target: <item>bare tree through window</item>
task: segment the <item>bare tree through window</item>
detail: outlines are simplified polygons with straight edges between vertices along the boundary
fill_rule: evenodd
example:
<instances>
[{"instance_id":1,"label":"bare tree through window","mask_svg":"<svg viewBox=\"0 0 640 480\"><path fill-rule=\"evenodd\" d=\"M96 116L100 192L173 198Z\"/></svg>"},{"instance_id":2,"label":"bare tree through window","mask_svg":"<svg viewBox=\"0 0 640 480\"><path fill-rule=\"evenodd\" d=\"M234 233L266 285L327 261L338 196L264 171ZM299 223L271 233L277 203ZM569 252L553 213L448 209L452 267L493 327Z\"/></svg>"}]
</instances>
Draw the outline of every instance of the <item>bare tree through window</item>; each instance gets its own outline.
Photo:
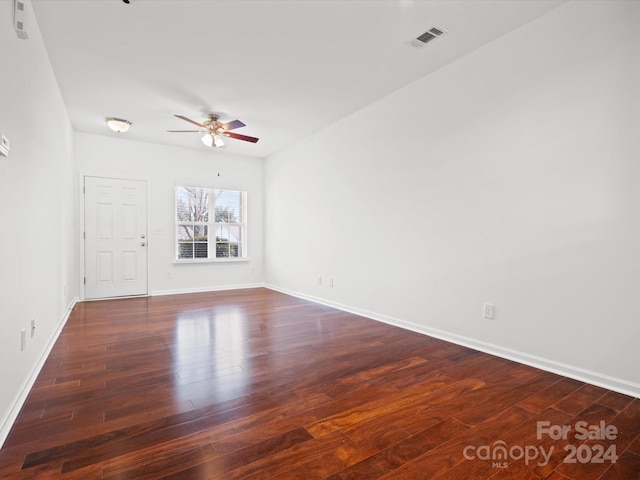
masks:
<instances>
[{"instance_id":1,"label":"bare tree through window","mask_svg":"<svg viewBox=\"0 0 640 480\"><path fill-rule=\"evenodd\" d=\"M176 187L176 213L177 227L178 259L201 258L225 258L244 257L244 231L247 227L244 223L245 192L225 190L215 190L198 187ZM212 219L210 213L213 209L214 214ZM214 248L213 238L215 238L215 248Z\"/></svg>"}]
</instances>

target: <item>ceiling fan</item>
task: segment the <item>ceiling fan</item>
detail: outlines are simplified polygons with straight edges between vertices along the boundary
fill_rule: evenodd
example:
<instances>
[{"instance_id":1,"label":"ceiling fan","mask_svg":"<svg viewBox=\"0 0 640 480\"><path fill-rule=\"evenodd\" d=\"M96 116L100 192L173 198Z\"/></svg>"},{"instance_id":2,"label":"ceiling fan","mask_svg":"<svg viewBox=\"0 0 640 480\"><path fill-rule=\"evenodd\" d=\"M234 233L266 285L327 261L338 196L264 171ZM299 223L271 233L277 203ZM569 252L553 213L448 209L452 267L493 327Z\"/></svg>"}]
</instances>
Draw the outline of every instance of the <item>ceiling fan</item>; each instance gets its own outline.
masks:
<instances>
[{"instance_id":1,"label":"ceiling fan","mask_svg":"<svg viewBox=\"0 0 640 480\"><path fill-rule=\"evenodd\" d=\"M210 147L221 147L225 145L221 137L226 137L256 143L259 139L255 137L235 133L229 131L245 126L245 124L239 120L235 120L225 123L220 123L218 114L209 114L207 119L200 123L181 115L174 115L176 117L200 127L203 130L170 130L167 132L192 133L204 133L201 139L204 144Z\"/></svg>"}]
</instances>

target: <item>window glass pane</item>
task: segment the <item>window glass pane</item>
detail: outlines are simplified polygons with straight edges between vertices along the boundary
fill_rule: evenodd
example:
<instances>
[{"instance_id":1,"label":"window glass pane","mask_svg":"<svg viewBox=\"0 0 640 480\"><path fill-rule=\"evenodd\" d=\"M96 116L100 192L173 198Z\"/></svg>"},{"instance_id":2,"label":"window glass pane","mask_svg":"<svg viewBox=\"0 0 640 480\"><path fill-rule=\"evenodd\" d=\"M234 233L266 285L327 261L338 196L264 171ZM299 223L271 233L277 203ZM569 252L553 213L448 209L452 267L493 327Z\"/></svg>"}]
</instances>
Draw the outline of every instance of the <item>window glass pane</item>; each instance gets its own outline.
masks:
<instances>
[{"instance_id":1,"label":"window glass pane","mask_svg":"<svg viewBox=\"0 0 640 480\"><path fill-rule=\"evenodd\" d=\"M216 229L216 241L221 241L225 242L229 240L229 227L223 226L217 226Z\"/></svg>"},{"instance_id":2,"label":"window glass pane","mask_svg":"<svg viewBox=\"0 0 640 480\"><path fill-rule=\"evenodd\" d=\"M216 222L225 223L229 222L229 217L228 213L224 207L217 205L216 206Z\"/></svg>"},{"instance_id":3,"label":"window glass pane","mask_svg":"<svg viewBox=\"0 0 640 480\"><path fill-rule=\"evenodd\" d=\"M229 257L229 244L226 242L217 242L216 245L216 257L219 258Z\"/></svg>"},{"instance_id":4,"label":"window glass pane","mask_svg":"<svg viewBox=\"0 0 640 480\"><path fill-rule=\"evenodd\" d=\"M192 241L194 237L194 225L178 225L177 230L177 237L178 241Z\"/></svg>"},{"instance_id":5,"label":"window glass pane","mask_svg":"<svg viewBox=\"0 0 640 480\"><path fill-rule=\"evenodd\" d=\"M216 217L218 222L227 223L236 223L238 220L234 211L227 206L222 206L218 205L216 208Z\"/></svg>"},{"instance_id":6,"label":"window glass pane","mask_svg":"<svg viewBox=\"0 0 640 480\"><path fill-rule=\"evenodd\" d=\"M188 194L183 187L178 187L176 190L176 213L178 221L188 221L192 220L190 217L188 203Z\"/></svg>"},{"instance_id":7,"label":"window glass pane","mask_svg":"<svg viewBox=\"0 0 640 480\"><path fill-rule=\"evenodd\" d=\"M229 251L231 257L237 257L241 256L242 252L240 246L242 242L241 234L241 230L240 226L232 226L228 228L229 234Z\"/></svg>"},{"instance_id":8,"label":"window glass pane","mask_svg":"<svg viewBox=\"0 0 640 480\"><path fill-rule=\"evenodd\" d=\"M208 226L204 225L194 225L193 228L194 240L197 241L207 241L208 239Z\"/></svg>"},{"instance_id":9,"label":"window glass pane","mask_svg":"<svg viewBox=\"0 0 640 480\"><path fill-rule=\"evenodd\" d=\"M198 242L194 243L194 257L197 258L207 258L208 256L208 243L204 242Z\"/></svg>"},{"instance_id":10,"label":"window glass pane","mask_svg":"<svg viewBox=\"0 0 640 480\"><path fill-rule=\"evenodd\" d=\"M216 215L216 222L227 223L236 223L241 222L241 217L240 210L241 205L240 200L241 196L241 192L231 191L216 191L215 203Z\"/></svg>"},{"instance_id":11,"label":"window glass pane","mask_svg":"<svg viewBox=\"0 0 640 480\"><path fill-rule=\"evenodd\" d=\"M227 228L229 241L233 243L237 243L241 241L241 228L238 226L231 226Z\"/></svg>"},{"instance_id":12,"label":"window glass pane","mask_svg":"<svg viewBox=\"0 0 640 480\"><path fill-rule=\"evenodd\" d=\"M184 187L177 187L176 192L176 204L177 220L183 222L209 222L209 190L204 188Z\"/></svg>"},{"instance_id":13,"label":"window glass pane","mask_svg":"<svg viewBox=\"0 0 640 480\"><path fill-rule=\"evenodd\" d=\"M179 242L178 245L178 258L181 259L189 258L193 258L193 254L194 250L193 247L194 243L187 243Z\"/></svg>"}]
</instances>

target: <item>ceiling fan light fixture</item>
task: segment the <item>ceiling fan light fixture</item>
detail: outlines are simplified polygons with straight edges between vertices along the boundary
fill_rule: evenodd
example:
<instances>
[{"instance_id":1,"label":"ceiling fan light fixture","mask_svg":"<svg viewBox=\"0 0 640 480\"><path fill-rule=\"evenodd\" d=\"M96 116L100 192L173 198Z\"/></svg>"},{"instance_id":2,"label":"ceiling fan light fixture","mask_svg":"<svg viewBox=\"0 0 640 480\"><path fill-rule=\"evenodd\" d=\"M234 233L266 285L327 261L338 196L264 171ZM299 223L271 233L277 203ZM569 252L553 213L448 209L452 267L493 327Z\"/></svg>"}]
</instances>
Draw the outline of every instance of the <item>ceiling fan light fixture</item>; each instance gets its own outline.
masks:
<instances>
[{"instance_id":1,"label":"ceiling fan light fixture","mask_svg":"<svg viewBox=\"0 0 640 480\"><path fill-rule=\"evenodd\" d=\"M208 133L205 133L201 138L202 141L206 146L211 147L214 145L214 140L212 135Z\"/></svg>"},{"instance_id":2,"label":"ceiling fan light fixture","mask_svg":"<svg viewBox=\"0 0 640 480\"><path fill-rule=\"evenodd\" d=\"M220 148L225 145L221 137L223 136L212 133L206 133L201 137L202 143L209 147L215 147Z\"/></svg>"},{"instance_id":3,"label":"ceiling fan light fixture","mask_svg":"<svg viewBox=\"0 0 640 480\"><path fill-rule=\"evenodd\" d=\"M235 120L224 123L218 123L218 115L214 114L210 114L207 119L201 123L181 115L173 115L176 117L197 126L201 130L168 130L168 132L177 133L204 133L200 140L207 146L212 147L221 148L225 146L224 137L255 143L259 140L258 138L227 131L247 126L239 120Z\"/></svg>"},{"instance_id":4,"label":"ceiling fan light fixture","mask_svg":"<svg viewBox=\"0 0 640 480\"><path fill-rule=\"evenodd\" d=\"M132 124L133 123L127 120L114 117L108 117L104 119L110 129L118 133L123 133L127 131Z\"/></svg>"}]
</instances>

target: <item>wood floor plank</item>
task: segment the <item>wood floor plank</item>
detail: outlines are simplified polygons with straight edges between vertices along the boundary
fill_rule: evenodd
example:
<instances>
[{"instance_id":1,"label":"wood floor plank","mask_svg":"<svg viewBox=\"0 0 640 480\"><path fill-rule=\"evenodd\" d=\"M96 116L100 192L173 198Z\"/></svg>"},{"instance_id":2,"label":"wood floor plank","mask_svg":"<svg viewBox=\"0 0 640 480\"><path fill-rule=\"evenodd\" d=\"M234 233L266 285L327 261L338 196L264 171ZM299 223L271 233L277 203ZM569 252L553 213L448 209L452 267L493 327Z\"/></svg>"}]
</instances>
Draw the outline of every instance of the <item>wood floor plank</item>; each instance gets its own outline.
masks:
<instances>
[{"instance_id":1,"label":"wood floor plank","mask_svg":"<svg viewBox=\"0 0 640 480\"><path fill-rule=\"evenodd\" d=\"M640 455L640 435L639 433L635 440L631 443L627 450L638 455Z\"/></svg>"},{"instance_id":2,"label":"wood floor plank","mask_svg":"<svg viewBox=\"0 0 640 480\"><path fill-rule=\"evenodd\" d=\"M530 396L534 393L547 388L560 380L556 376L545 372L538 372L539 375L530 380L526 380L494 396L482 403L476 404L471 408L466 408L455 413L455 417L468 425L475 426L498 414L506 408L513 405Z\"/></svg>"},{"instance_id":3,"label":"wood floor plank","mask_svg":"<svg viewBox=\"0 0 640 480\"><path fill-rule=\"evenodd\" d=\"M609 391L607 393L597 400L598 404L620 411L624 410L628 404L630 404L634 399L634 398L617 392Z\"/></svg>"},{"instance_id":4,"label":"wood floor plank","mask_svg":"<svg viewBox=\"0 0 640 480\"><path fill-rule=\"evenodd\" d=\"M419 434L413 435L402 441L385 449L379 453L371 456L329 477L332 480L338 480L373 479L381 477L389 472L394 472L414 459L440 446L470 428L455 419L447 419L425 430ZM396 474L392 473L390 479ZM401 475L396 478L403 478Z\"/></svg>"},{"instance_id":5,"label":"wood floor plank","mask_svg":"<svg viewBox=\"0 0 640 480\"><path fill-rule=\"evenodd\" d=\"M318 457L329 451L339 448L350 441L339 431L332 435L328 435L322 439L315 439L302 428L297 430L233 452L212 461L190 467L179 472L179 478L186 480L192 479L211 478L240 479L244 480L268 478L285 465L288 470L305 463L310 459Z\"/></svg>"},{"instance_id":6,"label":"wood floor plank","mask_svg":"<svg viewBox=\"0 0 640 480\"><path fill-rule=\"evenodd\" d=\"M518 403L518 405L535 412L539 412L549 407L580 388L584 386L584 383L573 379L565 378L561 378L558 382L543 390L530 396Z\"/></svg>"},{"instance_id":7,"label":"wood floor plank","mask_svg":"<svg viewBox=\"0 0 640 480\"><path fill-rule=\"evenodd\" d=\"M446 472L461 462L471 462L464 457L465 448L469 446L479 447L498 440L501 435L517 427L534 416L531 412L516 406L504 411L490 422L468 429L451 439L442 443L434 448L424 452L399 466L398 468L379 477L380 479L389 480L396 478L433 478Z\"/></svg>"},{"instance_id":8,"label":"wood floor plank","mask_svg":"<svg viewBox=\"0 0 640 480\"><path fill-rule=\"evenodd\" d=\"M637 455L630 452L624 452L616 463L607 470L599 480L640 480L640 455Z\"/></svg>"},{"instance_id":9,"label":"wood floor plank","mask_svg":"<svg viewBox=\"0 0 640 480\"><path fill-rule=\"evenodd\" d=\"M192 435L176 438L163 443L156 444L147 448L126 453L103 462L103 473L106 478L115 478L122 477L138 479L147 476L160 474L165 475L171 470L176 471L195 464L204 462L220 456L211 444L211 436L208 431L204 431Z\"/></svg>"},{"instance_id":10,"label":"wood floor plank","mask_svg":"<svg viewBox=\"0 0 640 480\"><path fill-rule=\"evenodd\" d=\"M596 402L607 393L607 390L600 387L587 384L558 401L555 405L556 408L570 413L577 414L592 404Z\"/></svg>"},{"instance_id":11,"label":"wood floor plank","mask_svg":"<svg viewBox=\"0 0 640 480\"><path fill-rule=\"evenodd\" d=\"M638 399L379 322L263 288L219 292L134 298L78 303L52 349L0 453L0 479L182 479L267 480L469 478L473 480L627 480L637 478L640 467L640 403ZM566 465L566 446L595 445L597 441L575 439L578 423L615 425L621 431L615 441L620 459L615 463ZM515 460L500 466L481 458L465 459L464 448L500 443L554 449L548 463L542 466ZM538 422L571 426L568 439L537 438Z\"/></svg>"},{"instance_id":12,"label":"wood floor plank","mask_svg":"<svg viewBox=\"0 0 640 480\"><path fill-rule=\"evenodd\" d=\"M114 467L112 461L108 467L103 470L103 478L111 480L151 480L170 475L174 475L185 468L211 461L219 456L210 445L205 444L181 451L172 451L160 453L154 452L154 455L132 462L129 457L123 460L123 467L125 470L118 473L112 473Z\"/></svg>"}]
</instances>

